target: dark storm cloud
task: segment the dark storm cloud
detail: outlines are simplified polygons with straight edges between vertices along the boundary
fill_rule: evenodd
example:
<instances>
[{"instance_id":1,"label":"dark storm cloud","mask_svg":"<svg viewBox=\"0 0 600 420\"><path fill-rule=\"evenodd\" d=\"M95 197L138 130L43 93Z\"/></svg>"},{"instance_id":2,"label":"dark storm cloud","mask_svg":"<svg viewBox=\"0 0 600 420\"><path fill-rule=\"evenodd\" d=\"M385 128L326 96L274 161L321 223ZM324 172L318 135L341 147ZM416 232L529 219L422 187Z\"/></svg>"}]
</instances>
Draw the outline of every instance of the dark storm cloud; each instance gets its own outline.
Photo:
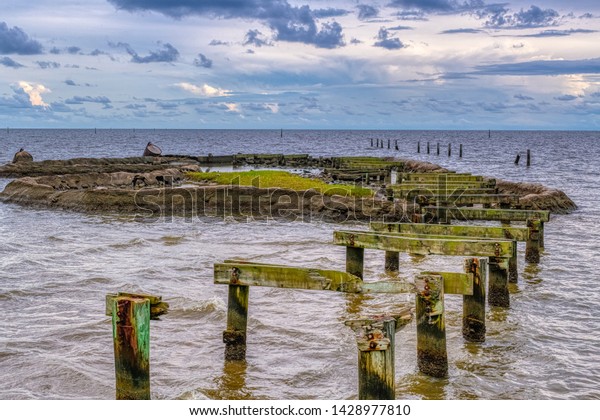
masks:
<instances>
[{"instance_id":1,"label":"dark storm cloud","mask_svg":"<svg viewBox=\"0 0 600 420\"><path fill-rule=\"evenodd\" d=\"M196 59L194 61L194 65L198 67L208 68L212 68L213 61L204 55L200 53Z\"/></svg>"},{"instance_id":2,"label":"dark storm cloud","mask_svg":"<svg viewBox=\"0 0 600 420\"><path fill-rule=\"evenodd\" d=\"M334 48L344 45L341 28L338 24L332 23L324 24L320 30L317 26L316 18L338 16L348 13L340 9L322 9L312 10L308 5L298 6L291 6L287 0L207 0L203 1L181 0L160 1L156 0L107 0L116 7L130 12L139 11L155 11L177 19L190 15L201 15L216 18L231 19L235 18L248 19L255 19L265 23L274 33L274 40L278 41L299 42L313 45L324 48Z\"/></svg>"},{"instance_id":3,"label":"dark storm cloud","mask_svg":"<svg viewBox=\"0 0 600 420\"><path fill-rule=\"evenodd\" d=\"M1 58L0 59L0 64L7 67L14 68L20 68L25 66L13 60L9 57L3 57Z\"/></svg>"},{"instance_id":4,"label":"dark storm cloud","mask_svg":"<svg viewBox=\"0 0 600 420\"><path fill-rule=\"evenodd\" d=\"M361 4L355 7L358 9L358 19L361 20L366 20L370 19L375 18L379 15L379 10L375 7L374 6Z\"/></svg>"},{"instance_id":5,"label":"dark storm cloud","mask_svg":"<svg viewBox=\"0 0 600 420\"><path fill-rule=\"evenodd\" d=\"M247 45L252 45L258 47L267 46L271 44L264 36L259 30L249 30L246 34L242 45L246 46Z\"/></svg>"},{"instance_id":6,"label":"dark storm cloud","mask_svg":"<svg viewBox=\"0 0 600 420\"><path fill-rule=\"evenodd\" d=\"M117 44L111 44L111 45L124 48L128 54L132 57L131 61L135 63L142 63L165 62L173 62L177 60L179 56L178 50L169 43L162 44L163 49L156 51L152 51L146 56L140 56L129 44L125 43L119 43Z\"/></svg>"},{"instance_id":7,"label":"dark storm cloud","mask_svg":"<svg viewBox=\"0 0 600 420\"><path fill-rule=\"evenodd\" d=\"M7 54L19 54L23 55L40 54L43 49L41 44L37 41L30 38L21 28L17 27L9 28L5 22L0 22L0 53Z\"/></svg>"},{"instance_id":8,"label":"dark storm cloud","mask_svg":"<svg viewBox=\"0 0 600 420\"><path fill-rule=\"evenodd\" d=\"M380 47L391 50L404 48L405 46L400 39L396 37L392 38L393 34L390 34L388 30L384 27L381 27L378 33L377 37L378 41L373 44L375 46Z\"/></svg>"},{"instance_id":9,"label":"dark storm cloud","mask_svg":"<svg viewBox=\"0 0 600 420\"><path fill-rule=\"evenodd\" d=\"M600 74L600 58L593 59L573 60L554 60L550 61L544 60L525 62L499 64L476 66L475 71L470 74L483 75L551 75L584 74Z\"/></svg>"}]
</instances>

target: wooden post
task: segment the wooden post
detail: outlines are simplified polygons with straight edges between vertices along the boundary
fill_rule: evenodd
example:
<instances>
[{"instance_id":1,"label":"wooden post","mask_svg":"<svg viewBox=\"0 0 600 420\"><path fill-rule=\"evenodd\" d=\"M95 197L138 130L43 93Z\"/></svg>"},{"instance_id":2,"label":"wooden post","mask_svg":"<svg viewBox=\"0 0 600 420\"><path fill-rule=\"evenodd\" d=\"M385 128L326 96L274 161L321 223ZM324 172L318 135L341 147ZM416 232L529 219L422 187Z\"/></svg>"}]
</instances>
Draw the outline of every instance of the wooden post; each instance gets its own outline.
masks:
<instances>
[{"instance_id":1,"label":"wooden post","mask_svg":"<svg viewBox=\"0 0 600 420\"><path fill-rule=\"evenodd\" d=\"M448 157L451 157L451 143L449 143L448 146Z\"/></svg>"},{"instance_id":2,"label":"wooden post","mask_svg":"<svg viewBox=\"0 0 600 420\"><path fill-rule=\"evenodd\" d=\"M392 140L388 139L387 144L387 148L390 149L391 147L391 141Z\"/></svg>"},{"instance_id":3,"label":"wooden post","mask_svg":"<svg viewBox=\"0 0 600 420\"><path fill-rule=\"evenodd\" d=\"M383 140L384 139L381 139L380 146L380 148L383 148L384 143Z\"/></svg>"},{"instance_id":4,"label":"wooden post","mask_svg":"<svg viewBox=\"0 0 600 420\"><path fill-rule=\"evenodd\" d=\"M149 355L150 343L149 327L150 321L150 299L123 296L112 299L112 317L116 383L116 400L150 400L150 359Z\"/></svg>"},{"instance_id":5,"label":"wooden post","mask_svg":"<svg viewBox=\"0 0 600 420\"><path fill-rule=\"evenodd\" d=\"M488 298L488 302L491 306L504 307L508 308L510 301L508 287L508 258L494 257L489 257Z\"/></svg>"},{"instance_id":6,"label":"wooden post","mask_svg":"<svg viewBox=\"0 0 600 420\"><path fill-rule=\"evenodd\" d=\"M438 142L437 145L437 155L440 155L440 146Z\"/></svg>"},{"instance_id":7,"label":"wooden post","mask_svg":"<svg viewBox=\"0 0 600 420\"><path fill-rule=\"evenodd\" d=\"M531 158L530 149L527 149L527 155L526 166L529 167L531 163Z\"/></svg>"},{"instance_id":8,"label":"wooden post","mask_svg":"<svg viewBox=\"0 0 600 420\"><path fill-rule=\"evenodd\" d=\"M396 321L392 318L383 320L380 324L372 324L364 327L364 335L361 339L357 337L357 342L359 350L358 358L359 394L358 398L361 400L395 400L395 368L394 364L395 330Z\"/></svg>"},{"instance_id":9,"label":"wooden post","mask_svg":"<svg viewBox=\"0 0 600 420\"><path fill-rule=\"evenodd\" d=\"M385 251L385 271L390 272L398 272L399 270L399 252L389 251Z\"/></svg>"},{"instance_id":10,"label":"wooden post","mask_svg":"<svg viewBox=\"0 0 600 420\"><path fill-rule=\"evenodd\" d=\"M517 241L513 241L513 256L509 258L508 281L511 283L518 283L518 268L517 245Z\"/></svg>"},{"instance_id":11,"label":"wooden post","mask_svg":"<svg viewBox=\"0 0 600 420\"><path fill-rule=\"evenodd\" d=\"M346 272L356 276L363 280L364 254L364 248L358 248L347 246L346 249Z\"/></svg>"},{"instance_id":12,"label":"wooden post","mask_svg":"<svg viewBox=\"0 0 600 420\"><path fill-rule=\"evenodd\" d=\"M372 149L373 146L373 138L370 139L371 147Z\"/></svg>"},{"instance_id":13,"label":"wooden post","mask_svg":"<svg viewBox=\"0 0 600 420\"><path fill-rule=\"evenodd\" d=\"M540 221L539 232L539 248L543 250L545 248L544 241L544 221L542 220Z\"/></svg>"},{"instance_id":14,"label":"wooden post","mask_svg":"<svg viewBox=\"0 0 600 420\"><path fill-rule=\"evenodd\" d=\"M483 258L471 258L465 260L465 272L473 274L473 295L463 295L463 323L462 330L463 338L470 342L484 342L486 333L485 310L485 294L487 279L487 259Z\"/></svg>"},{"instance_id":15,"label":"wooden post","mask_svg":"<svg viewBox=\"0 0 600 420\"><path fill-rule=\"evenodd\" d=\"M418 142L417 149L417 153L420 153L420 142Z\"/></svg>"},{"instance_id":16,"label":"wooden post","mask_svg":"<svg viewBox=\"0 0 600 420\"><path fill-rule=\"evenodd\" d=\"M531 263L539 263L540 259L540 248L539 244L540 234L540 226L542 222L536 219L527 219L528 235L526 245L525 258L526 262Z\"/></svg>"},{"instance_id":17,"label":"wooden post","mask_svg":"<svg viewBox=\"0 0 600 420\"><path fill-rule=\"evenodd\" d=\"M435 377L446 377L448 372L444 309L443 277L433 275L418 275L415 280L416 292L416 313L417 335L417 357L419 370L423 373Z\"/></svg>"},{"instance_id":18,"label":"wooden post","mask_svg":"<svg viewBox=\"0 0 600 420\"><path fill-rule=\"evenodd\" d=\"M463 145L461 144L459 144L459 158L462 158L463 156Z\"/></svg>"},{"instance_id":19,"label":"wooden post","mask_svg":"<svg viewBox=\"0 0 600 420\"><path fill-rule=\"evenodd\" d=\"M397 139L396 141L395 139L395 150L399 150L398 143Z\"/></svg>"},{"instance_id":20,"label":"wooden post","mask_svg":"<svg viewBox=\"0 0 600 420\"><path fill-rule=\"evenodd\" d=\"M249 295L249 286L229 285L228 296L227 328L223 333L223 340L225 344L225 360L244 360L246 356L246 346L247 326ZM232 270L231 274L232 280L236 275L236 270Z\"/></svg>"},{"instance_id":21,"label":"wooden post","mask_svg":"<svg viewBox=\"0 0 600 420\"><path fill-rule=\"evenodd\" d=\"M515 165L518 165L520 160L520 154L517 154L514 162Z\"/></svg>"}]
</instances>

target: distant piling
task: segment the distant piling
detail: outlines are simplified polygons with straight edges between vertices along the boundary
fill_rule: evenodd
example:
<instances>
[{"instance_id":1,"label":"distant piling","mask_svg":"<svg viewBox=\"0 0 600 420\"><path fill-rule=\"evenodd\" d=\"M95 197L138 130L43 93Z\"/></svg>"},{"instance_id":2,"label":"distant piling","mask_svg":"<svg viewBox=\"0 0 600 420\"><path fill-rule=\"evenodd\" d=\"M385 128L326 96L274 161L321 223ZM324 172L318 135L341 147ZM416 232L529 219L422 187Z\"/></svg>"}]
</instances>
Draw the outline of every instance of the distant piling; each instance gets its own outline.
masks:
<instances>
[{"instance_id":1,"label":"distant piling","mask_svg":"<svg viewBox=\"0 0 600 420\"><path fill-rule=\"evenodd\" d=\"M370 139L370 145L372 149L374 144L373 142L373 138Z\"/></svg>"},{"instance_id":2,"label":"distant piling","mask_svg":"<svg viewBox=\"0 0 600 420\"><path fill-rule=\"evenodd\" d=\"M520 154L517 154L514 162L515 165L518 165L520 160Z\"/></svg>"},{"instance_id":3,"label":"distant piling","mask_svg":"<svg viewBox=\"0 0 600 420\"><path fill-rule=\"evenodd\" d=\"M417 153L420 153L420 142L418 142L417 147Z\"/></svg>"},{"instance_id":4,"label":"distant piling","mask_svg":"<svg viewBox=\"0 0 600 420\"><path fill-rule=\"evenodd\" d=\"M463 145L461 144L459 144L459 158L462 158L463 156Z\"/></svg>"},{"instance_id":5,"label":"distant piling","mask_svg":"<svg viewBox=\"0 0 600 420\"><path fill-rule=\"evenodd\" d=\"M529 167L531 163L531 156L530 149L527 149L527 153L526 166Z\"/></svg>"},{"instance_id":6,"label":"distant piling","mask_svg":"<svg viewBox=\"0 0 600 420\"><path fill-rule=\"evenodd\" d=\"M440 145L438 141L437 146L437 154L439 157L440 153Z\"/></svg>"},{"instance_id":7,"label":"distant piling","mask_svg":"<svg viewBox=\"0 0 600 420\"><path fill-rule=\"evenodd\" d=\"M387 144L387 148L390 149L391 147L391 141L392 140L388 139Z\"/></svg>"},{"instance_id":8,"label":"distant piling","mask_svg":"<svg viewBox=\"0 0 600 420\"><path fill-rule=\"evenodd\" d=\"M429 156L430 152L430 142L427 142L427 153Z\"/></svg>"},{"instance_id":9,"label":"distant piling","mask_svg":"<svg viewBox=\"0 0 600 420\"><path fill-rule=\"evenodd\" d=\"M397 150L399 150L398 144L398 142L396 139L395 141L395 150L399 151Z\"/></svg>"},{"instance_id":10,"label":"distant piling","mask_svg":"<svg viewBox=\"0 0 600 420\"><path fill-rule=\"evenodd\" d=\"M451 143L449 143L448 146L448 157L451 157Z\"/></svg>"}]
</instances>

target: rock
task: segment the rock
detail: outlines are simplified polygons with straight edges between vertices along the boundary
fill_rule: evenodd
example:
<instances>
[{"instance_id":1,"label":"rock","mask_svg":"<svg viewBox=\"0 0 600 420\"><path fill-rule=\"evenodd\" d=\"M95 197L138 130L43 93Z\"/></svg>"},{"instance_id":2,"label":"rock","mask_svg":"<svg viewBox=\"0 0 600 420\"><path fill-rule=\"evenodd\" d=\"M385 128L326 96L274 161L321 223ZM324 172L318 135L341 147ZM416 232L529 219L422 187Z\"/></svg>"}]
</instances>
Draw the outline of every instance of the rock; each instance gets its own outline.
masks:
<instances>
[{"instance_id":1,"label":"rock","mask_svg":"<svg viewBox=\"0 0 600 420\"><path fill-rule=\"evenodd\" d=\"M15 154L12 163L28 162L32 162L33 158L31 154L26 151L22 148L21 147L20 151Z\"/></svg>"}]
</instances>

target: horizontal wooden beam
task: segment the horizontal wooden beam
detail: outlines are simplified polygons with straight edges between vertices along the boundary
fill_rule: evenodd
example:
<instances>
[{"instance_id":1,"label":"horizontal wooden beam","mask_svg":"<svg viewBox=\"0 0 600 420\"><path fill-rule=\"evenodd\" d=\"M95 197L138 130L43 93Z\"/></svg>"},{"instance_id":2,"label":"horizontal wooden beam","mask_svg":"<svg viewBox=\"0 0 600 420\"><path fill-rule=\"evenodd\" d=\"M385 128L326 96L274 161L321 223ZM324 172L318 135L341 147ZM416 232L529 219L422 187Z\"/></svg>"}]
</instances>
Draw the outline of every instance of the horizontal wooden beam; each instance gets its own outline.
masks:
<instances>
[{"instance_id":1,"label":"horizontal wooden beam","mask_svg":"<svg viewBox=\"0 0 600 420\"><path fill-rule=\"evenodd\" d=\"M465 194L474 194L478 195L483 194L497 194L497 188L491 188L449 187L440 189L436 188L416 188L399 189L395 184L390 187L396 197L414 197L420 195L448 195L446 196Z\"/></svg>"},{"instance_id":2,"label":"horizontal wooden beam","mask_svg":"<svg viewBox=\"0 0 600 420\"><path fill-rule=\"evenodd\" d=\"M432 190L439 189L457 188L461 187L470 188L490 188L495 187L495 180L487 181L441 181L439 182L434 181L430 182L406 181L399 184L394 184L390 187L394 189L404 190L413 188L432 189Z\"/></svg>"},{"instance_id":3,"label":"horizontal wooden beam","mask_svg":"<svg viewBox=\"0 0 600 420\"><path fill-rule=\"evenodd\" d=\"M219 284L301 289L306 290L325 290L348 293L386 293L397 294L414 292L414 286L408 282L396 281L363 282L360 278L348 273L339 271L297 267L231 260L227 260L223 263L214 264L214 283Z\"/></svg>"},{"instance_id":4,"label":"horizontal wooden beam","mask_svg":"<svg viewBox=\"0 0 600 420\"><path fill-rule=\"evenodd\" d=\"M454 205L485 204L508 204L515 205L519 203L519 195L503 194L462 194L440 195L433 195L423 194L418 196L418 200L419 204L427 204L437 202L446 203L446 205Z\"/></svg>"},{"instance_id":5,"label":"horizontal wooden beam","mask_svg":"<svg viewBox=\"0 0 600 420\"><path fill-rule=\"evenodd\" d=\"M449 218L460 220L483 220L506 221L526 221L532 219L538 219L543 222L548 222L550 219L550 212L545 210L527 210L505 209L494 209L455 207L445 207L427 206L422 209L424 213L436 214L439 209L446 211Z\"/></svg>"},{"instance_id":6,"label":"horizontal wooden beam","mask_svg":"<svg viewBox=\"0 0 600 420\"><path fill-rule=\"evenodd\" d=\"M515 240L521 242L527 241L529 237L529 229L525 227L501 226L503 227L493 226L455 225L412 223L386 223L374 222L369 225L374 231L406 234L446 235L464 237L491 238Z\"/></svg>"},{"instance_id":7,"label":"horizontal wooden beam","mask_svg":"<svg viewBox=\"0 0 600 420\"><path fill-rule=\"evenodd\" d=\"M492 256L509 258L513 255L513 242L504 240L491 241L487 240L463 239L435 239L404 237L399 235L360 231L334 231L334 244L350 247L374 249L423 255L449 255L472 256Z\"/></svg>"},{"instance_id":8,"label":"horizontal wooden beam","mask_svg":"<svg viewBox=\"0 0 600 420\"><path fill-rule=\"evenodd\" d=\"M444 283L444 293L446 294L469 295L467 296L473 295L473 287L474 277L472 273L447 272L427 271L420 274L427 275L442 276Z\"/></svg>"}]
</instances>

